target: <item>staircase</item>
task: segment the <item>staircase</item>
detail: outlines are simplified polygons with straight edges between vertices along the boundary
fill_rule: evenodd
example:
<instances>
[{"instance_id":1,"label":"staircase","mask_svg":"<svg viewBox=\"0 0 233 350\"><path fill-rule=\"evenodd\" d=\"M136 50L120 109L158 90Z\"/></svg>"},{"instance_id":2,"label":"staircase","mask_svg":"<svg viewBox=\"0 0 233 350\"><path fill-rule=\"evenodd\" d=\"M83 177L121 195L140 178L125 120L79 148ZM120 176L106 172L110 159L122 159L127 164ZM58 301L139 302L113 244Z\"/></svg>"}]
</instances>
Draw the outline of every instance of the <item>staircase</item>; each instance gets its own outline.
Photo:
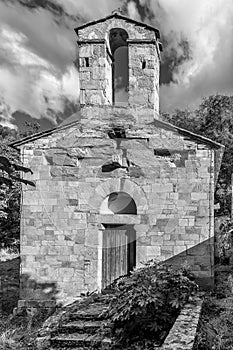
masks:
<instances>
[{"instance_id":1,"label":"staircase","mask_svg":"<svg viewBox=\"0 0 233 350\"><path fill-rule=\"evenodd\" d=\"M75 310L72 308L62 320L56 330L51 331L50 346L51 350L73 349L77 350L94 349L99 349L103 350L116 349L111 338L111 323L106 318L103 313L108 309L108 305L105 300L98 296L98 299L89 304Z\"/></svg>"}]
</instances>

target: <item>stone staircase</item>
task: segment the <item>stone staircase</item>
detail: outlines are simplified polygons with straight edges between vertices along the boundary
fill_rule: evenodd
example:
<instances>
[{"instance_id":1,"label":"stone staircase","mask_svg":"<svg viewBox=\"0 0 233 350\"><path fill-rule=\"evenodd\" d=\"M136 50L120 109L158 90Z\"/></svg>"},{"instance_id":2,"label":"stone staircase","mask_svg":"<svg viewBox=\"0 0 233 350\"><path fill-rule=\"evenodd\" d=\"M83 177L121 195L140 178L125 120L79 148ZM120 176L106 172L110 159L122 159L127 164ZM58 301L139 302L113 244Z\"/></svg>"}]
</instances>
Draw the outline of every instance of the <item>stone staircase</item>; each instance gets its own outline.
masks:
<instances>
[{"instance_id":1,"label":"stone staircase","mask_svg":"<svg viewBox=\"0 0 233 350\"><path fill-rule=\"evenodd\" d=\"M71 309L66 317L62 319L58 327L51 332L50 343L50 350L76 349L74 350L97 349L106 350L113 349L117 349L111 338L111 324L104 314L108 307L106 300L102 300L99 296L98 300L92 302L84 307L75 310Z\"/></svg>"}]
</instances>

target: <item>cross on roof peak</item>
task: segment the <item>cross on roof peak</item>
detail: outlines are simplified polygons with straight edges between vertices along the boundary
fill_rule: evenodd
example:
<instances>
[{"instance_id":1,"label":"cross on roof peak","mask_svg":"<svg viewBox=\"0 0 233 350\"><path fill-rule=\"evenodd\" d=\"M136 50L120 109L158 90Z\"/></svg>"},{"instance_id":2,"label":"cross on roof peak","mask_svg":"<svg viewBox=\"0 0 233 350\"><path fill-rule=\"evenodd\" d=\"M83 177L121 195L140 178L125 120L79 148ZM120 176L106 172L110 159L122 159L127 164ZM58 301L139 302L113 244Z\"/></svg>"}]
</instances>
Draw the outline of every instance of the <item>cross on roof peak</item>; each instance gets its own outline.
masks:
<instances>
[{"instance_id":1,"label":"cross on roof peak","mask_svg":"<svg viewBox=\"0 0 233 350\"><path fill-rule=\"evenodd\" d=\"M123 14L123 11L121 7L118 8L112 11L112 14Z\"/></svg>"}]
</instances>

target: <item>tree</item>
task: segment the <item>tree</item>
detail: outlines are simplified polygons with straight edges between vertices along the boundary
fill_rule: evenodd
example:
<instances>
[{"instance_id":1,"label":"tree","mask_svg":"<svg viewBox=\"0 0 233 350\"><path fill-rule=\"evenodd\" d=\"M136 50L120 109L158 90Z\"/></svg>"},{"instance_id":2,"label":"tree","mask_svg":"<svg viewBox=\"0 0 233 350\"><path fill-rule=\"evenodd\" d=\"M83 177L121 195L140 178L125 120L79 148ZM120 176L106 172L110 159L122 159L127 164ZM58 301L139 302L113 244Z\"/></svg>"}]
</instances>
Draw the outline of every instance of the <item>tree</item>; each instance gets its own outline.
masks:
<instances>
[{"instance_id":1,"label":"tree","mask_svg":"<svg viewBox=\"0 0 233 350\"><path fill-rule=\"evenodd\" d=\"M21 182L27 185L36 186L32 181L22 179L19 172L27 173L28 172L32 172L29 168L23 167L20 163L20 157L18 151L8 146L8 144L21 136L16 130L0 126L0 202L0 246L11 246L14 244L19 245L20 219L20 204Z\"/></svg>"},{"instance_id":2,"label":"tree","mask_svg":"<svg viewBox=\"0 0 233 350\"><path fill-rule=\"evenodd\" d=\"M201 104L195 111L185 110L177 110L173 115L163 114L163 118L169 122L177 126L202 135L222 144L225 146L225 151L223 157L215 195L216 202L219 202L221 207L221 213L225 212L226 214L230 212L231 202L231 177L233 170L233 96L227 96L218 94L204 98Z\"/></svg>"}]
</instances>

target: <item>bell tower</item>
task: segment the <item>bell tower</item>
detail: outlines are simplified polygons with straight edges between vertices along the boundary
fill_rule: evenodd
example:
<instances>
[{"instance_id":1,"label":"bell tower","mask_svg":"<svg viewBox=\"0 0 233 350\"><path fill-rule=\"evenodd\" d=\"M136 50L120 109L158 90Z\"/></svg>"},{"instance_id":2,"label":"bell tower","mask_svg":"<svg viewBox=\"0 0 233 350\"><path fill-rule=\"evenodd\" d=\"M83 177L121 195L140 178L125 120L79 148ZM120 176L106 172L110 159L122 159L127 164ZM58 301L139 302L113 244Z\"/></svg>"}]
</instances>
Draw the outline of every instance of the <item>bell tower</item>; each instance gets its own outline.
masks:
<instances>
[{"instance_id":1,"label":"bell tower","mask_svg":"<svg viewBox=\"0 0 233 350\"><path fill-rule=\"evenodd\" d=\"M112 109L122 107L126 108L132 112L137 109L147 111L151 117L148 119L158 118L159 112L159 74L161 45L159 41L160 35L158 30L151 26L131 19L122 15L122 14L115 10L112 14L106 17L83 25L75 29L78 39L78 59L77 59L80 81L80 104L82 109L88 106L111 106Z\"/></svg>"}]
</instances>

